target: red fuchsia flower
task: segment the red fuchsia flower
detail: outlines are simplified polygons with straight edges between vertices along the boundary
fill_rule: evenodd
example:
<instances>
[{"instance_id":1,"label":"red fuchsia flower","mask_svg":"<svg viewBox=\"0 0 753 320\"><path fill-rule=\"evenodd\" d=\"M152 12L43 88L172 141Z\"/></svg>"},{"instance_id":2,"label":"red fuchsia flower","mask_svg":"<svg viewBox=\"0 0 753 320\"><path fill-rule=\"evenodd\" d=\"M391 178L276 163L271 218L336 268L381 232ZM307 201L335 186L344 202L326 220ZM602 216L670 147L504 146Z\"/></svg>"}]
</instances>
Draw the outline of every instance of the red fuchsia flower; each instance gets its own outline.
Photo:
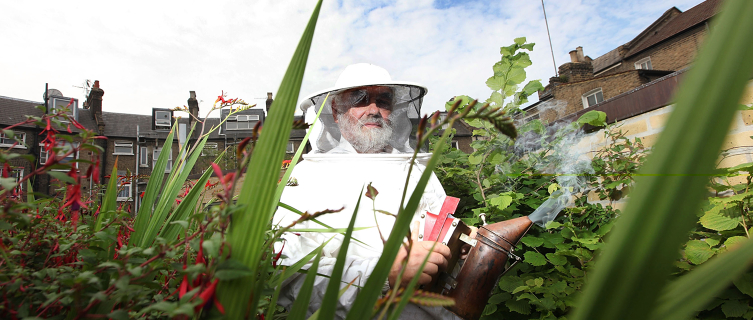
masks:
<instances>
[{"instance_id":1,"label":"red fuchsia flower","mask_svg":"<svg viewBox=\"0 0 753 320\"><path fill-rule=\"evenodd\" d=\"M143 198L145 194L146 193L142 191L140 195L140 198Z\"/></svg>"},{"instance_id":2,"label":"red fuchsia flower","mask_svg":"<svg viewBox=\"0 0 753 320\"><path fill-rule=\"evenodd\" d=\"M78 221L78 213L81 208L86 208L85 203L81 199L81 187L79 183L74 185L69 185L66 194L65 201L64 205L59 208L58 213L59 213L58 218L64 221L65 218L62 212L64 208L69 207L71 212L71 220L75 227Z\"/></svg>"},{"instance_id":3,"label":"red fuchsia flower","mask_svg":"<svg viewBox=\"0 0 753 320\"><path fill-rule=\"evenodd\" d=\"M77 128L81 130L86 130L86 128L77 121L74 119L70 119L70 120L74 125Z\"/></svg>"}]
</instances>

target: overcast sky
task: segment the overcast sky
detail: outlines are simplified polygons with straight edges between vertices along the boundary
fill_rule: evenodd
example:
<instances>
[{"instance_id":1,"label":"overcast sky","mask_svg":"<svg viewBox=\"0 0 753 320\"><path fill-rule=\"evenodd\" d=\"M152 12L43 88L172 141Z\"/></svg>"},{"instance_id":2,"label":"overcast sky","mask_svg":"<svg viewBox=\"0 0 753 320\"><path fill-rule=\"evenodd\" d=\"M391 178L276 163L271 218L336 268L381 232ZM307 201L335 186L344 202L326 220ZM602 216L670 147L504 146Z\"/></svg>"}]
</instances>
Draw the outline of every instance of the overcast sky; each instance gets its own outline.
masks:
<instances>
[{"instance_id":1,"label":"overcast sky","mask_svg":"<svg viewBox=\"0 0 753 320\"><path fill-rule=\"evenodd\" d=\"M232 98L238 97L263 107L267 92L276 92L295 47L315 5L315 0L205 1L5 1L0 7L0 76L0 95L41 102L45 83L67 96L85 100L82 84L87 80L99 80L104 91L103 106L105 111L150 114L152 108L171 108L185 105L191 90L196 91L202 110L207 111L223 89ZM536 45L532 54L533 65L528 68L528 79L540 79L545 86L554 71L541 4L538 0L465 1L451 0L345 1L324 1L319 19L300 97L332 86L346 65L361 62L375 63L389 70L394 80L418 82L430 88L422 111L429 112L440 109L449 98L463 94L482 99L487 99L491 91L483 84L492 74L492 65L499 60L499 47L511 44L516 37L524 36ZM581 45L586 55L595 58L630 40L673 6L685 11L703 0L544 0L557 66L569 60L569 51Z\"/></svg>"}]
</instances>

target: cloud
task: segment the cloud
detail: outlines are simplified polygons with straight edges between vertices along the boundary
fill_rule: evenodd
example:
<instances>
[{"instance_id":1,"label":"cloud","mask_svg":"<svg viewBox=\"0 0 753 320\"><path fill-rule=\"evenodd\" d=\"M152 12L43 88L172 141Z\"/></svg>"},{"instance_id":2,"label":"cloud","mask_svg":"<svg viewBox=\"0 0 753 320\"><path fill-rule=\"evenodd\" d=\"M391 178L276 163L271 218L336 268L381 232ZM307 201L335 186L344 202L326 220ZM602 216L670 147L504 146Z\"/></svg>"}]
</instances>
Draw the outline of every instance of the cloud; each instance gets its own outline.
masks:
<instances>
[{"instance_id":1,"label":"cloud","mask_svg":"<svg viewBox=\"0 0 753 320\"><path fill-rule=\"evenodd\" d=\"M186 1L133 1L121 3L85 1L9 2L0 15L0 25L6 46L0 66L4 76L0 81L0 95L40 101L45 81L69 96L84 99L80 86L85 79L100 80L105 91L104 110L149 114L151 109L185 105L190 90L196 90L202 110L207 110L221 92L262 105L267 92L275 93L315 3L301 0L285 1L260 0L252 3L234 0L220 2ZM492 74L491 67L499 58L499 47L511 44L514 38L524 36L537 44L531 56L534 63L528 70L529 79L541 79L545 84L554 72L540 1L519 1L396 0L392 1L326 1L322 8L300 96L330 87L344 67L351 63L370 62L387 68L395 79L422 83L430 89L424 104L424 111L440 110L449 98L463 93L484 100L491 93L484 83ZM546 6L556 62L561 64L569 60L568 51L583 45L586 54L594 58L630 40L673 5L685 11L701 0L549 1Z\"/></svg>"}]
</instances>

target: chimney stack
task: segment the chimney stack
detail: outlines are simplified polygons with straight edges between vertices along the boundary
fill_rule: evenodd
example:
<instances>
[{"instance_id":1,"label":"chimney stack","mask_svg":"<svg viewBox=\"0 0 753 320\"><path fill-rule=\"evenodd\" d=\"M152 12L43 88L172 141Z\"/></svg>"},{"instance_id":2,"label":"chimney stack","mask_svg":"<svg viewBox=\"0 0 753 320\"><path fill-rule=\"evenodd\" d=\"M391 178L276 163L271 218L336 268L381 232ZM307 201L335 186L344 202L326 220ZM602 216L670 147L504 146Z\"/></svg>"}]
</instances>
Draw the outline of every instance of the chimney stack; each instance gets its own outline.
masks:
<instances>
[{"instance_id":1,"label":"chimney stack","mask_svg":"<svg viewBox=\"0 0 753 320\"><path fill-rule=\"evenodd\" d=\"M199 111L198 100L196 99L196 95L195 91L189 91L190 95L189 99L187 101L189 108L189 112L192 116L189 119L189 127L191 127L196 120L197 122L197 120L199 116Z\"/></svg>"},{"instance_id":2,"label":"chimney stack","mask_svg":"<svg viewBox=\"0 0 753 320\"><path fill-rule=\"evenodd\" d=\"M273 102L274 101L272 96L272 92L268 92L267 95L266 105L266 109L267 113L268 113Z\"/></svg>"},{"instance_id":3,"label":"chimney stack","mask_svg":"<svg viewBox=\"0 0 753 320\"><path fill-rule=\"evenodd\" d=\"M87 98L86 104L90 110L92 119L94 119L97 124L98 128L100 134L103 134L105 125L102 114L102 98L104 94L104 90L100 88L99 80L95 80L93 85Z\"/></svg>"}]
</instances>

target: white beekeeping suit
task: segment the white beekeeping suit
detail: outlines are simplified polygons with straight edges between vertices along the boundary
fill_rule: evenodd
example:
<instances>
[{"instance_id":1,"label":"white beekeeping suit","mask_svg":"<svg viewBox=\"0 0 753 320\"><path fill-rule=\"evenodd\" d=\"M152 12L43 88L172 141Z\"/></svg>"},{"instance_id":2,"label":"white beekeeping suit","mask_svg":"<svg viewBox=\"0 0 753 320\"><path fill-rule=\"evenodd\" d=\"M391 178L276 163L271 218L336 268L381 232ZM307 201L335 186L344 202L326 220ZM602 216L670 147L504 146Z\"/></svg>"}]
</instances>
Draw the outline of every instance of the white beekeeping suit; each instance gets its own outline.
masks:
<instances>
[{"instance_id":1,"label":"white beekeeping suit","mask_svg":"<svg viewBox=\"0 0 753 320\"><path fill-rule=\"evenodd\" d=\"M299 210L311 213L328 209L345 208L341 212L319 216L319 221L333 228L347 228L355 208L361 191L366 192L365 186L370 183L379 193L374 201L363 195L355 224L356 228L368 228L352 232L352 237L360 241L351 241L340 288L355 279L354 286L340 297L335 318L344 318L354 301L360 287L364 285L381 255L383 245L382 238L388 239L396 218L376 210L397 214L415 146L411 144L411 118L418 118L421 101L427 89L414 83L393 81L385 69L367 64L356 64L346 68L333 88L309 96L300 104L308 123L312 123L317 111L323 107L319 120L313 128L311 143L313 149L295 168L291 176L298 184L286 187L280 201ZM326 94L367 85L389 86L395 92L395 106L390 117L395 128L387 150L378 154L364 154L356 152L351 143L341 136L337 123L333 120L331 103L333 95L322 105ZM330 233L290 232L282 236L285 240L283 253L287 258L280 263L290 266L334 236ZM447 194L433 173L415 214L414 221L424 212L438 213ZM442 308L433 308L408 305L401 317L405 319L454 319L454 315ZM324 248L318 270L319 274L331 274L343 239L342 235L337 234ZM287 308L291 307L304 281L305 274L296 274L284 283L279 303ZM320 308L329 278L317 277L308 310L308 316ZM408 184L407 201L420 177L431 154L419 153ZM298 219L298 214L279 208L273 223L285 226ZM298 225L295 229L312 228L322 229L321 225L309 221Z\"/></svg>"}]
</instances>

